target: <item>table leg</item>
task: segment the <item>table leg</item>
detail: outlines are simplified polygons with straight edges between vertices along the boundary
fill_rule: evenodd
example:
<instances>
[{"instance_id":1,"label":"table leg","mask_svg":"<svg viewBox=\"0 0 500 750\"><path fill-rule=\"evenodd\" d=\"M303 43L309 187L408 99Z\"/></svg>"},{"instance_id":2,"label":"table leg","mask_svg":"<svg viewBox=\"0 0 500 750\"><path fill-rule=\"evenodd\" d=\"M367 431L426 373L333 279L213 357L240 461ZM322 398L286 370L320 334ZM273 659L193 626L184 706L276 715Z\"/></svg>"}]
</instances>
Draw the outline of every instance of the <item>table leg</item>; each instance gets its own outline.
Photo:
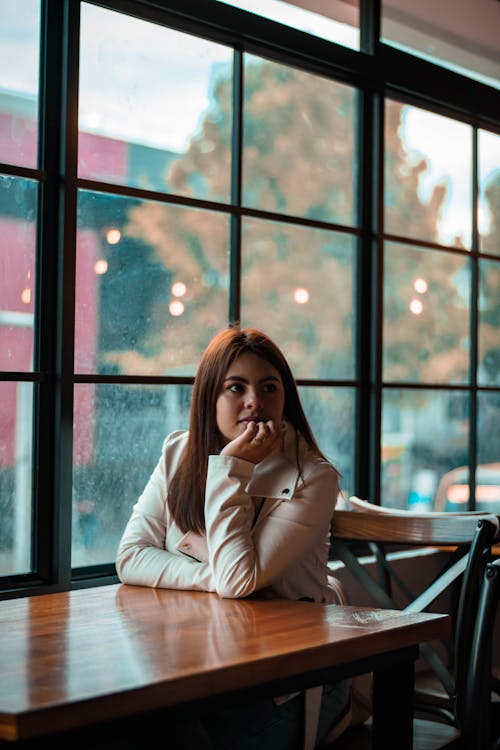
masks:
<instances>
[{"instance_id":1,"label":"table leg","mask_svg":"<svg viewBox=\"0 0 500 750\"><path fill-rule=\"evenodd\" d=\"M373 732L372 736L373 750L412 750L413 744L413 707L414 685L414 659L402 659L399 663L374 671L373 694Z\"/></svg>"}]
</instances>

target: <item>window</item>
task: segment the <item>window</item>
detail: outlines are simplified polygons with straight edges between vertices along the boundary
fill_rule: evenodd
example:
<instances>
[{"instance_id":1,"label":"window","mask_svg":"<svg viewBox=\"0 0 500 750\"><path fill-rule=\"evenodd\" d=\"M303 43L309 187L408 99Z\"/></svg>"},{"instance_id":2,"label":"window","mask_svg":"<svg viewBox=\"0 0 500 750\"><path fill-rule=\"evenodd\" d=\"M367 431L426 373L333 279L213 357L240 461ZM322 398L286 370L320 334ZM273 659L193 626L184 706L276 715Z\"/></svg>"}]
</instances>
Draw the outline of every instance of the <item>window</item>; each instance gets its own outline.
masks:
<instances>
[{"instance_id":1,"label":"window","mask_svg":"<svg viewBox=\"0 0 500 750\"><path fill-rule=\"evenodd\" d=\"M479 475L485 471L484 461L495 462L500 448L493 427L494 399L475 390L476 383L494 385L496 377L490 379L499 342L495 279L500 269L496 261L481 257L477 249L495 247L496 229L494 191L500 175L495 158L498 137L430 111L386 99L385 155L384 246L383 368L381 497L384 505L430 510L461 510L469 508L469 445L481 436L482 456L490 439L493 455L477 465L477 508L498 510L498 491L492 487L488 503L480 498ZM462 466L461 495L453 484L444 491L447 477ZM479 177L473 179L473 153L478 152ZM391 415L397 409L400 423L394 430ZM478 222L474 221L474 205L478 205ZM479 195L475 195L474 184L479 179ZM478 318L472 313L478 303Z\"/></svg>"},{"instance_id":2,"label":"window","mask_svg":"<svg viewBox=\"0 0 500 750\"><path fill-rule=\"evenodd\" d=\"M428 98L422 60L377 42L374 6L341 0L330 5L331 19L317 2L245 4L213 0L209 11L189 1L72 2L67 18L37 0L3 0L0 9L0 141L0 585L6 596L113 581L115 550L132 507L159 458L162 441L171 430L187 427L192 385L199 356L214 333L234 320L263 329L281 345L294 371L304 405L321 448L341 471L343 495L356 494L393 507L435 509L499 507L499 278L500 95L492 84L486 91L468 76L445 70ZM345 37L330 35L344 23Z\"/></svg>"},{"instance_id":3,"label":"window","mask_svg":"<svg viewBox=\"0 0 500 750\"><path fill-rule=\"evenodd\" d=\"M41 375L34 348L34 319L39 271L36 261L36 240L38 225L38 203L40 188L37 153L38 149L37 125L40 10L38 0L25 0L22 14L17 3L7 1L0 9L1 43L0 86L0 161L14 168L9 172L0 174L0 458L0 575L9 575L32 571L32 522L34 510L32 500L34 403L39 394ZM24 59L23 67L12 65L12 59Z\"/></svg>"}]
</instances>

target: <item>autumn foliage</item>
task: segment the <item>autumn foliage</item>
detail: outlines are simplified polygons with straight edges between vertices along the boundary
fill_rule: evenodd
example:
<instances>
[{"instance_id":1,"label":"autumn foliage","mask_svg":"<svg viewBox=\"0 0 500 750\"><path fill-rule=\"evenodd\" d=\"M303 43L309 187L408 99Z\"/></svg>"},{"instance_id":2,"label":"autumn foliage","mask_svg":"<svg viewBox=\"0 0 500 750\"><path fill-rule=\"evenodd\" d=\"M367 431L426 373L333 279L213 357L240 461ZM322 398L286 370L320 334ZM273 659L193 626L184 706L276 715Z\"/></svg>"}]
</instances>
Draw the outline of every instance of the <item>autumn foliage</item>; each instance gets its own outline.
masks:
<instances>
[{"instance_id":1,"label":"autumn foliage","mask_svg":"<svg viewBox=\"0 0 500 750\"><path fill-rule=\"evenodd\" d=\"M186 151L173 161L165 178L171 193L215 203L197 208L146 201L131 210L126 231L128 236L149 244L168 273L169 285L179 281L187 287L181 301L182 314L172 316L170 289L166 289L154 309L159 322L148 343L149 354L136 350L107 354L123 371L138 374L193 374L201 352L215 331L227 325L229 319L230 247L241 267L240 307L238 316L243 324L261 327L281 344L297 377L329 379L355 377L355 351L358 295L356 289L358 264L362 261L356 233L360 175L356 144L356 91L352 87L283 65L248 57L245 65L240 197L237 192L238 168L232 161L232 75L220 74L213 82L211 102ZM468 255L435 249L423 249L396 239L386 243L384 270L384 378L388 380L439 383L466 382L469 364L470 269ZM388 234L436 243L439 215L446 193L446 185L436 185L427 203L418 198L419 181L429 166L406 151L401 132L403 105L393 101L386 105L384 186L385 230ZM489 197L495 216L500 216L499 184L495 184ZM484 326L483 347L494 346L495 327ZM413 296L422 300L422 313L413 315L408 308ZM425 294L414 293L414 281L420 276L428 284ZM498 274L489 281L489 294L498 294Z\"/></svg>"}]
</instances>

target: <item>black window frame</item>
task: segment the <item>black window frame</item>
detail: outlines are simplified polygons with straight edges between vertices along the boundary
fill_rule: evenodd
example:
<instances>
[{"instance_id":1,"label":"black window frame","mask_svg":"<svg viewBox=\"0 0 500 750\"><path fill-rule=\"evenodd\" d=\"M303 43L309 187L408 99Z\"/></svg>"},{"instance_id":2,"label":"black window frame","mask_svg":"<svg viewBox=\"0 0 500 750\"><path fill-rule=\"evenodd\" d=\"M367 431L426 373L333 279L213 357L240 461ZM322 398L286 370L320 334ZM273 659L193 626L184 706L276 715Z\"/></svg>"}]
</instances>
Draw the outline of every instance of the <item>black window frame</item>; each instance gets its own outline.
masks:
<instances>
[{"instance_id":1,"label":"black window frame","mask_svg":"<svg viewBox=\"0 0 500 750\"><path fill-rule=\"evenodd\" d=\"M379 42L381 0L360 0L360 51L352 50L212 0L90 0L93 4L155 22L235 47L235 121L233 185L240 186L241 166L241 58L246 51L352 85L359 90L358 137L359 185L358 189L359 225L353 232L359 239L356 357L359 367L355 378L347 381L328 381L328 385L352 386L356 389L355 494L378 501L380 490L382 392L388 387L458 389L470 395L469 460L471 483L470 510L473 506L477 445L477 401L479 392L500 393L499 387L478 385L476 377L477 343L478 266L480 257L500 262L499 257L480 254L476 209L473 213L473 243L469 255L473 272L471 308L471 377L465 386L445 386L385 383L382 376L383 266L384 221L384 99L388 97L443 114L471 125L474 133L473 162L473 208L477 208L478 195L477 132L483 128L500 134L500 91ZM33 573L0 577L0 599L117 582L114 564L71 569L71 519L73 390L75 383L176 383L176 378L142 378L131 376L75 375L73 371L77 189L82 187L101 188L107 193L148 197L148 192L77 179L78 87L80 0L42 0L39 115L40 160L37 169L0 165L2 174L34 179L40 182L38 210L35 363L34 372L2 372L0 379L33 382L35 390L33 480L34 552ZM233 242L229 320L237 319L240 301L239 227L241 222L241 190L237 187L232 196ZM192 201L175 196L176 203L203 205L203 201ZM298 385L323 385L322 381L299 379ZM246 210L247 216L264 213ZM188 377L178 382L193 382Z\"/></svg>"}]
</instances>

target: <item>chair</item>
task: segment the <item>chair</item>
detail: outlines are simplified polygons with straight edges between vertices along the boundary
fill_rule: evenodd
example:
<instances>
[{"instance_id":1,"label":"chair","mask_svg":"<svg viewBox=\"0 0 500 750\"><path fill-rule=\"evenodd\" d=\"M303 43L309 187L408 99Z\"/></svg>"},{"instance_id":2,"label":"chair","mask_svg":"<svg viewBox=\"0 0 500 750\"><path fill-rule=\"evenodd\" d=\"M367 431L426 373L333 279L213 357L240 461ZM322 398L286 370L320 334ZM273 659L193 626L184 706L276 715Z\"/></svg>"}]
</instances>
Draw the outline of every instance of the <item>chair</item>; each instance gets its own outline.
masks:
<instances>
[{"instance_id":1,"label":"chair","mask_svg":"<svg viewBox=\"0 0 500 750\"><path fill-rule=\"evenodd\" d=\"M348 505L351 510L380 514L411 517L412 513L406 510L387 508L383 506L379 506L354 496L349 498ZM386 561L381 545L370 544L370 549L376 557L379 573L388 593L392 590L391 579L386 570ZM434 702L440 702L442 706L447 704L447 698L439 688L435 688L435 681L430 693L429 687L420 696L423 701L427 702L432 694ZM493 666L492 675L492 691L496 699L497 714L500 714L500 671ZM433 518L463 516L463 512L434 512L427 515ZM487 518L489 514L482 511L467 511L466 517L475 516L479 518ZM499 537L498 533L493 541L498 542ZM500 726L500 715L497 720ZM495 514L499 522L500 516Z\"/></svg>"},{"instance_id":2,"label":"chair","mask_svg":"<svg viewBox=\"0 0 500 750\"><path fill-rule=\"evenodd\" d=\"M419 744L416 740L416 747L437 747L431 741L438 730L446 736L446 743L463 741L462 730L469 656L475 622L476 603L479 596L480 578L487 562L492 542L499 536L499 522L495 515L476 513L420 513L383 509L356 498L350 498L349 506L357 510L335 511L332 521L332 547L334 555L341 561L379 606L416 612L428 609L442 593L453 591L455 583L461 582L458 604L453 620L451 652L453 656L452 669L448 668L438 652L429 644L422 644L421 654L436 674L444 690L431 692L416 690L415 706L419 716L431 716L432 722L421 722L422 730L428 733L429 742ZM398 575L386 553L386 545L404 547L444 547L450 549L451 559L447 555L445 565L436 578L421 594L414 596ZM366 542L374 554L379 572L378 581L369 574L350 547L350 541ZM408 602L405 606L398 605L392 595L393 582L398 585Z\"/></svg>"},{"instance_id":3,"label":"chair","mask_svg":"<svg viewBox=\"0 0 500 750\"><path fill-rule=\"evenodd\" d=\"M389 508L377 505L371 502L363 500L355 496L351 496L348 500L349 509L356 511L363 511L388 515L388 514L406 517L421 516L424 514L403 509ZM467 517L473 516L482 517L487 517L492 514L481 511L453 512L437 511L432 512L426 512L425 516L430 516L431 518Z\"/></svg>"},{"instance_id":4,"label":"chair","mask_svg":"<svg viewBox=\"0 0 500 750\"><path fill-rule=\"evenodd\" d=\"M487 564L484 574L480 593L476 619L471 648L464 700L463 712L465 720L462 730L467 746L492 747L496 750L500 750L500 724L498 714L492 713L491 690L492 686L491 681L492 639L494 623L500 598L500 558Z\"/></svg>"}]
</instances>

